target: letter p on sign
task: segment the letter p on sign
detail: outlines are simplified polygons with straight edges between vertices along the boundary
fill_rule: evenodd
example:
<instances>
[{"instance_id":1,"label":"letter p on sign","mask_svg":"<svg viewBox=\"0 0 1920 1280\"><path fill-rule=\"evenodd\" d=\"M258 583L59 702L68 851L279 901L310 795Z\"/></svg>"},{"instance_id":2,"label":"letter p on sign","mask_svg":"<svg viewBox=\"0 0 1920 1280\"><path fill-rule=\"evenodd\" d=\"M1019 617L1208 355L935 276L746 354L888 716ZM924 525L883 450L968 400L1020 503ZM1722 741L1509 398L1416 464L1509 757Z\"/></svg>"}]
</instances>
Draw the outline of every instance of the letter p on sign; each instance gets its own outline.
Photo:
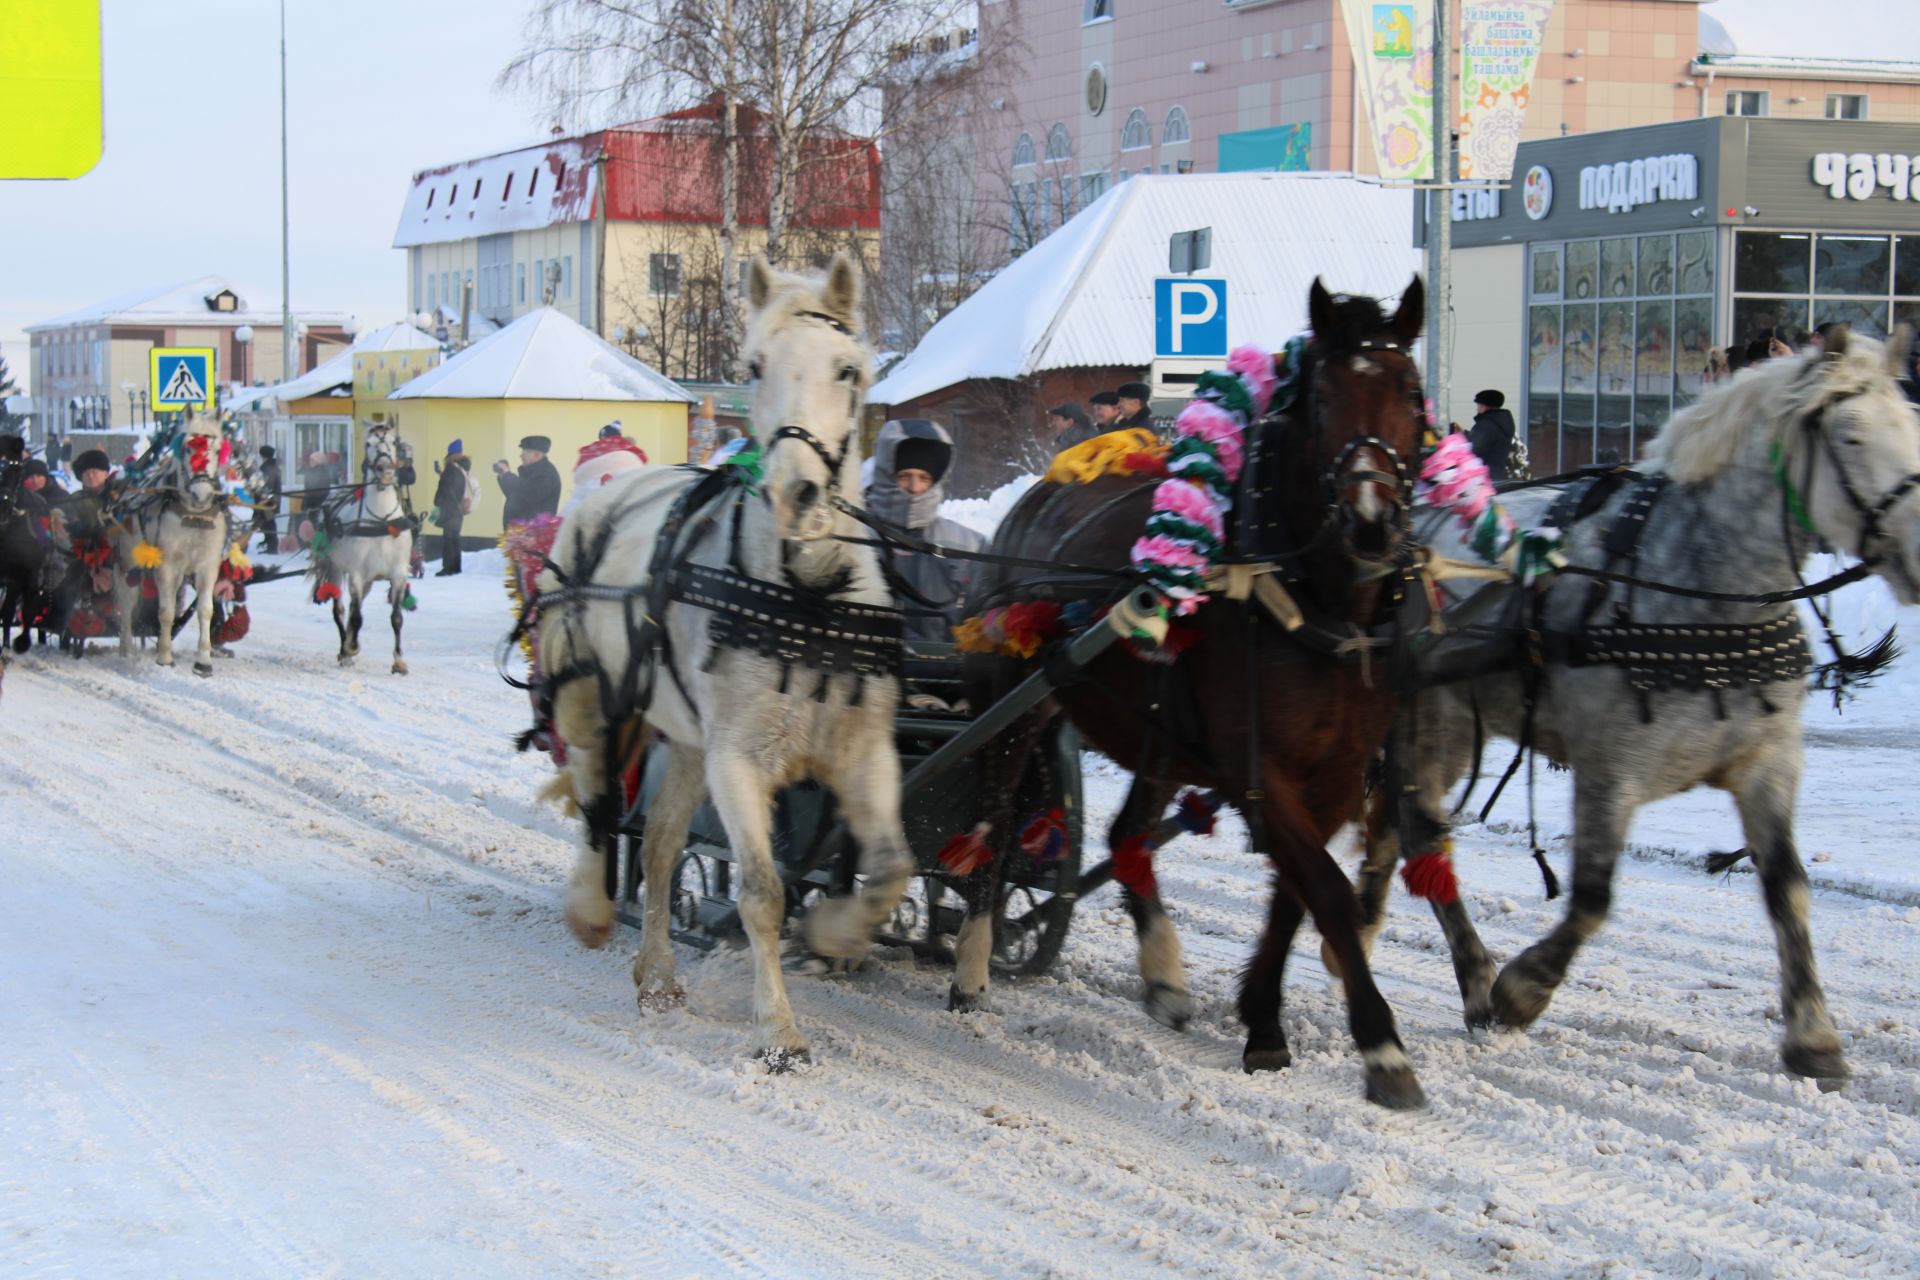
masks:
<instances>
[{"instance_id":1,"label":"letter p on sign","mask_svg":"<svg viewBox=\"0 0 1920 1280\"><path fill-rule=\"evenodd\" d=\"M1182 277L1162 277L1155 280L1156 356L1224 356L1228 353L1226 281L1221 279Z\"/></svg>"}]
</instances>

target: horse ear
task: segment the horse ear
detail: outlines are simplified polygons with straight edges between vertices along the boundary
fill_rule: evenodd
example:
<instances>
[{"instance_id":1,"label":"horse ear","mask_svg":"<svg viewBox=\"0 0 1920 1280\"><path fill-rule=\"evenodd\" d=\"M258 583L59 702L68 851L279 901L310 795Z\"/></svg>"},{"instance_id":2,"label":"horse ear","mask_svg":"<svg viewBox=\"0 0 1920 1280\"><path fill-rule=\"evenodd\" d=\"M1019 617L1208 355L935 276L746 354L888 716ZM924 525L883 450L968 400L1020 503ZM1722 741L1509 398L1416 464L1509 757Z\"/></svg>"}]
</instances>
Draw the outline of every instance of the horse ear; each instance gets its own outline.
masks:
<instances>
[{"instance_id":1,"label":"horse ear","mask_svg":"<svg viewBox=\"0 0 1920 1280\"><path fill-rule=\"evenodd\" d=\"M837 251L828 267L822 303L827 312L851 328L858 328L862 286L859 268L844 251Z\"/></svg>"},{"instance_id":2,"label":"horse ear","mask_svg":"<svg viewBox=\"0 0 1920 1280\"><path fill-rule=\"evenodd\" d=\"M772 291L773 282L771 269L763 255L755 254L751 261L748 274L748 297L751 308L756 311L764 307Z\"/></svg>"},{"instance_id":3,"label":"horse ear","mask_svg":"<svg viewBox=\"0 0 1920 1280\"><path fill-rule=\"evenodd\" d=\"M1418 337L1423 326L1425 305L1424 284L1420 276L1415 273L1403 295L1399 306L1390 323L1390 328L1402 346L1411 346Z\"/></svg>"},{"instance_id":4,"label":"horse ear","mask_svg":"<svg viewBox=\"0 0 1920 1280\"><path fill-rule=\"evenodd\" d=\"M1334 301L1331 295L1324 287L1317 275L1311 285L1309 299L1309 318L1311 330L1316 337L1326 342L1336 331Z\"/></svg>"},{"instance_id":5,"label":"horse ear","mask_svg":"<svg viewBox=\"0 0 1920 1280\"><path fill-rule=\"evenodd\" d=\"M1850 347L1850 325L1841 324L1834 327L1827 335L1824 346L1825 356L1830 360L1837 361L1845 357Z\"/></svg>"}]
</instances>

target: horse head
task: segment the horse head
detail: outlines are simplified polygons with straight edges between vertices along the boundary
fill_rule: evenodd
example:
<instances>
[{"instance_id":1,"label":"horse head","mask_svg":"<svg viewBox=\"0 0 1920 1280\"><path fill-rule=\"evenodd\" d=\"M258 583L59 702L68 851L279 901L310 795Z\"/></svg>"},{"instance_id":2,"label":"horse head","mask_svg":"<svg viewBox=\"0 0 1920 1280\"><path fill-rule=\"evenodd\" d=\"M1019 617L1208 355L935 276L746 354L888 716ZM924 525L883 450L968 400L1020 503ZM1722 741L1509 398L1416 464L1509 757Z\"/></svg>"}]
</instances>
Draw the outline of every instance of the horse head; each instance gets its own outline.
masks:
<instances>
[{"instance_id":1,"label":"horse head","mask_svg":"<svg viewBox=\"0 0 1920 1280\"><path fill-rule=\"evenodd\" d=\"M1772 478L1786 522L1872 564L1904 604L1920 603L1920 424L1898 383L1913 334L1903 325L1886 344L1837 329L1823 347L1749 368L1676 415L1648 450L1649 460L1681 483L1702 483L1736 467Z\"/></svg>"},{"instance_id":2,"label":"horse head","mask_svg":"<svg viewBox=\"0 0 1920 1280\"><path fill-rule=\"evenodd\" d=\"M749 268L749 313L743 357L754 386L752 421L772 427L765 439L765 491L781 538L814 541L830 534L841 489L856 491L859 460L855 448L860 411L872 376L871 352L861 337L861 276L855 263L844 254L837 252L822 278L779 273L757 255Z\"/></svg>"},{"instance_id":3,"label":"horse head","mask_svg":"<svg viewBox=\"0 0 1920 1280\"><path fill-rule=\"evenodd\" d=\"M1390 558L1398 550L1406 520L1411 468L1416 465L1424 413L1421 383L1410 351L1422 325L1425 289L1416 275L1390 317L1373 298L1330 294L1316 277L1308 298L1312 335L1303 408L1310 416L1311 450L1324 501L1340 521L1350 555L1373 563Z\"/></svg>"}]
</instances>

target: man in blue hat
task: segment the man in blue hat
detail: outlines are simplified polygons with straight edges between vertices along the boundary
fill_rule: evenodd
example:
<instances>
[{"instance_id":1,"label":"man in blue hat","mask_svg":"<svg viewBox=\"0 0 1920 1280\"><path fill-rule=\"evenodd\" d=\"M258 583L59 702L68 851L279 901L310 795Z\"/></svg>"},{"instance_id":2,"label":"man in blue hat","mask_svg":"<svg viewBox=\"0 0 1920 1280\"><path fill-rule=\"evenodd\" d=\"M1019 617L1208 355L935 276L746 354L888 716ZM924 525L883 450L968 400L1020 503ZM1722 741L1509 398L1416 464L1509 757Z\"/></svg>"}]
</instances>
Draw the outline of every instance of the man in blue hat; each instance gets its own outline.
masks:
<instances>
[{"instance_id":1,"label":"man in blue hat","mask_svg":"<svg viewBox=\"0 0 1920 1280\"><path fill-rule=\"evenodd\" d=\"M479 485L470 476L471 461L464 451L462 438L456 438L449 443L444 466L436 460L435 469L439 476L434 498L435 521L442 528L441 547L442 566L435 576L453 576L462 572L461 535L465 515L470 513L479 496Z\"/></svg>"},{"instance_id":2,"label":"man in blue hat","mask_svg":"<svg viewBox=\"0 0 1920 1280\"><path fill-rule=\"evenodd\" d=\"M545 436L533 435L520 440L522 464L516 476L505 460L496 461L493 468L505 498L503 525L508 526L558 511L561 493L561 476L546 456L551 451L551 439Z\"/></svg>"}]
</instances>

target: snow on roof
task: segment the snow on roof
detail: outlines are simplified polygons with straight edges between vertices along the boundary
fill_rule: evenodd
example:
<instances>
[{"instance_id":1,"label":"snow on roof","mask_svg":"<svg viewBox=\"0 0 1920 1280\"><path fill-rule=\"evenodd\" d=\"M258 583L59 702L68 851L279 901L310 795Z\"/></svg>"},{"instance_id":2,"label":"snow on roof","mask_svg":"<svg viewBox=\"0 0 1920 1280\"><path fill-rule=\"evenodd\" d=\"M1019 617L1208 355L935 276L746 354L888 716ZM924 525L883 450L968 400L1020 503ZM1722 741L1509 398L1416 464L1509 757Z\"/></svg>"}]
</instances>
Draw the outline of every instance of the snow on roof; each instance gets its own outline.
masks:
<instances>
[{"instance_id":1,"label":"snow on roof","mask_svg":"<svg viewBox=\"0 0 1920 1280\"><path fill-rule=\"evenodd\" d=\"M623 401L695 403L694 397L658 372L616 348L552 307L538 308L392 392L390 399L434 398Z\"/></svg>"},{"instance_id":2,"label":"snow on roof","mask_svg":"<svg viewBox=\"0 0 1920 1280\"><path fill-rule=\"evenodd\" d=\"M536 229L590 218L597 186L595 159L601 154L601 134L597 132L584 137L560 139L415 173L392 244L395 249L451 241L501 232Z\"/></svg>"},{"instance_id":3,"label":"snow on roof","mask_svg":"<svg viewBox=\"0 0 1920 1280\"><path fill-rule=\"evenodd\" d=\"M439 340L409 324L403 322L388 325L357 336L350 347L341 350L306 373L284 384L247 389L223 402L223 407L235 410L269 400L291 401L322 394L337 387L350 386L353 380L353 353L440 348Z\"/></svg>"},{"instance_id":4,"label":"snow on roof","mask_svg":"<svg viewBox=\"0 0 1920 1280\"><path fill-rule=\"evenodd\" d=\"M1348 175L1323 173L1232 173L1200 175L1137 175L1107 193L1010 265L938 323L871 391L869 401L896 405L973 378L1013 378L1062 367L1146 366L1154 357L1154 279L1167 275L1169 237L1176 232L1212 227L1212 267L1198 275L1228 280L1228 343L1256 342L1275 347L1306 328L1308 287L1317 274L1332 291L1397 297L1419 265L1411 246L1412 193L1359 182Z\"/></svg>"},{"instance_id":5,"label":"snow on roof","mask_svg":"<svg viewBox=\"0 0 1920 1280\"><path fill-rule=\"evenodd\" d=\"M217 275L207 275L192 280L127 292L59 316L26 327L27 333L84 324L213 325L251 325L277 328L283 321L277 301L255 307L249 299L266 297ZM312 325L339 325L351 320L349 313L338 311L300 310L294 313L296 320ZM235 293L239 309L232 311L213 311L206 300L224 290Z\"/></svg>"},{"instance_id":6,"label":"snow on roof","mask_svg":"<svg viewBox=\"0 0 1920 1280\"><path fill-rule=\"evenodd\" d=\"M1746 70L1749 58L1764 65L1785 61L1801 63L1804 70L1884 72L1891 69L1908 76L1920 76L1920 25L1911 21L1911 0L1849 0L1844 21L1810 21L1807 0L1709 0L1699 13L1699 53L1713 56L1713 63L1726 67L1725 58L1738 58L1735 69Z\"/></svg>"},{"instance_id":7,"label":"snow on roof","mask_svg":"<svg viewBox=\"0 0 1920 1280\"><path fill-rule=\"evenodd\" d=\"M476 312L469 315L468 334L470 342L497 332L501 327L497 322ZM445 325L456 331L461 317L457 309L442 303L436 309L436 322Z\"/></svg>"}]
</instances>

